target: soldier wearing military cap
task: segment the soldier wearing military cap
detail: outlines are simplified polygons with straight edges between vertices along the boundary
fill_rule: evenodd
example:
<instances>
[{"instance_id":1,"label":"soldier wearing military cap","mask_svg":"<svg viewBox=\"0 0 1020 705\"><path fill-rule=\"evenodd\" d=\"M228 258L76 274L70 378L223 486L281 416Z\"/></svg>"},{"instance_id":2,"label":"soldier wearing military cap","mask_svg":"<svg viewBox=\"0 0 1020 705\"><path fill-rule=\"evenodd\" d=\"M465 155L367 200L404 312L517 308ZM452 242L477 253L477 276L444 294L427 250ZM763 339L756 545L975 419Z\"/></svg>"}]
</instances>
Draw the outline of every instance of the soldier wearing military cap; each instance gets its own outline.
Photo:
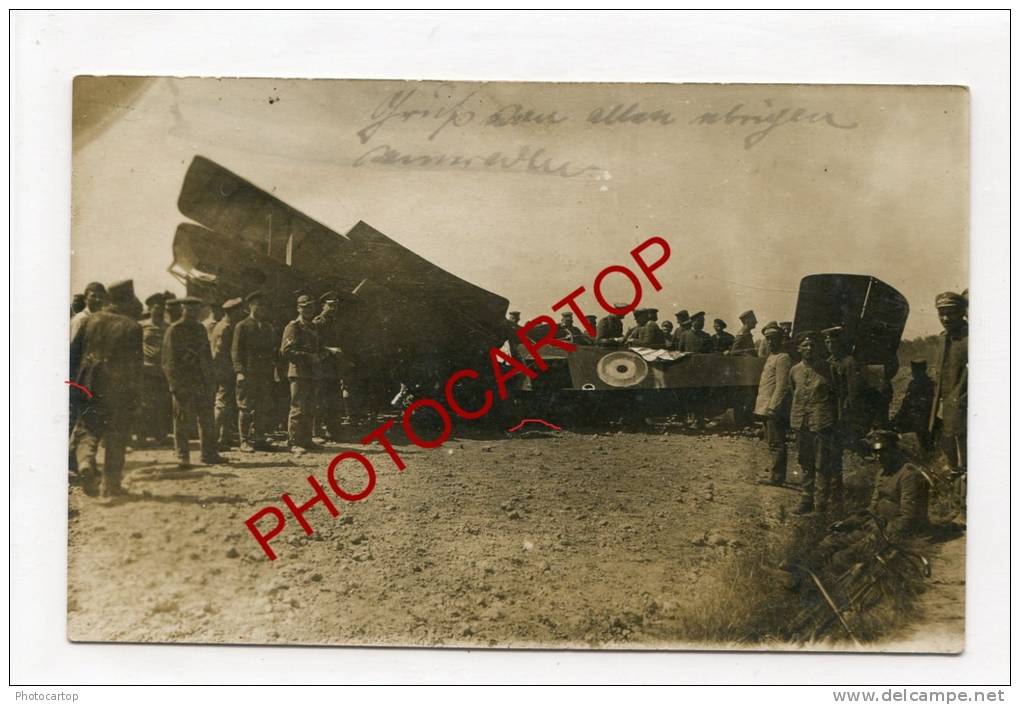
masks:
<instances>
[{"instance_id":1,"label":"soldier wearing military cap","mask_svg":"<svg viewBox=\"0 0 1020 705\"><path fill-rule=\"evenodd\" d=\"M190 468L190 430L198 424L202 463L215 464L226 462L218 453L214 429L214 398L216 387L216 376L213 366L207 332L199 320L203 302L195 297L184 297L175 301L181 305L182 317L167 329L162 352L162 366L170 387L173 405L175 450L181 469Z\"/></svg>"},{"instance_id":2,"label":"soldier wearing military cap","mask_svg":"<svg viewBox=\"0 0 1020 705\"><path fill-rule=\"evenodd\" d=\"M561 319L557 327L556 338L570 341L585 335L584 331L575 325L572 313L568 311L561 314Z\"/></svg>"},{"instance_id":3,"label":"soldier wearing military cap","mask_svg":"<svg viewBox=\"0 0 1020 705\"><path fill-rule=\"evenodd\" d=\"M713 346L711 336L704 332L705 312L699 311L689 317L676 336L675 346L680 352L697 353L705 353L712 352Z\"/></svg>"},{"instance_id":4,"label":"soldier wearing military cap","mask_svg":"<svg viewBox=\"0 0 1020 705\"><path fill-rule=\"evenodd\" d=\"M759 381L758 392L753 412L764 419L765 431L765 438L771 457L768 484L780 486L786 482L787 468L787 444L786 437L789 426L790 398L790 375L792 364L790 357L785 351L785 334L775 322L769 322L762 328L762 333L769 346L769 353L766 358Z\"/></svg>"},{"instance_id":5,"label":"soldier wearing military cap","mask_svg":"<svg viewBox=\"0 0 1020 705\"><path fill-rule=\"evenodd\" d=\"M204 320L203 324L206 329L211 345L213 331L218 323L223 319L225 312L221 303L209 303L209 317Z\"/></svg>"},{"instance_id":6,"label":"soldier wearing military cap","mask_svg":"<svg viewBox=\"0 0 1020 705\"><path fill-rule=\"evenodd\" d=\"M600 319L596 327L596 342L601 345L615 345L623 342L624 332L622 316L612 313L606 313L608 314ZM614 303L613 307L618 310L624 310L628 305L624 303Z\"/></svg>"},{"instance_id":7,"label":"soldier wearing military cap","mask_svg":"<svg viewBox=\"0 0 1020 705\"><path fill-rule=\"evenodd\" d=\"M315 412L318 375L322 357L319 335L314 324L316 301L310 296L303 294L297 298L298 317L286 325L283 335L279 354L288 364L287 376L290 383L291 401L288 422L289 445L292 452L300 453L319 448L312 440Z\"/></svg>"},{"instance_id":8,"label":"soldier wearing military cap","mask_svg":"<svg viewBox=\"0 0 1020 705\"><path fill-rule=\"evenodd\" d=\"M231 347L231 359L235 376L236 401L238 410L238 426L241 444L240 451L248 453L258 450L273 450L273 446L267 440L272 415L273 403L274 370L277 357L277 333L270 322L263 292L255 291L245 297L249 315L234 326Z\"/></svg>"},{"instance_id":9,"label":"soldier wearing military cap","mask_svg":"<svg viewBox=\"0 0 1020 705\"><path fill-rule=\"evenodd\" d=\"M790 418L791 427L797 432L798 462L802 471L802 501L794 513L805 514L814 510L823 511L827 509L831 491L831 476L836 445L837 397L831 368L825 357L821 343L815 332L805 332L798 335L797 348L802 359L790 371L792 395Z\"/></svg>"},{"instance_id":10,"label":"soldier wearing military cap","mask_svg":"<svg viewBox=\"0 0 1020 705\"><path fill-rule=\"evenodd\" d=\"M230 448L236 435L237 424L236 379L232 359L233 337L237 324L246 316L242 298L233 298L222 303L223 317L215 324L210 337L210 345L214 372L216 380L216 390L214 404L214 426L219 448L224 449Z\"/></svg>"},{"instance_id":11,"label":"soldier wearing military cap","mask_svg":"<svg viewBox=\"0 0 1020 705\"><path fill-rule=\"evenodd\" d=\"M653 308L645 308L635 311L635 319L640 310L642 316L637 327L630 336L629 344L634 346L641 347L662 348L666 347L666 339L657 321L658 310Z\"/></svg>"},{"instance_id":12,"label":"soldier wearing military cap","mask_svg":"<svg viewBox=\"0 0 1020 705\"><path fill-rule=\"evenodd\" d=\"M713 351L719 353L729 352L731 350L735 337L726 331L727 323L723 319L715 318L713 324L715 333L712 337L713 343Z\"/></svg>"},{"instance_id":13,"label":"soldier wearing military cap","mask_svg":"<svg viewBox=\"0 0 1020 705\"><path fill-rule=\"evenodd\" d=\"M940 336L935 366L935 388L928 427L931 432L939 435L941 448L953 473L958 476L967 472L967 432L968 322L967 315L968 301L963 295L952 292L944 292L936 297L936 306L940 322L944 329Z\"/></svg>"},{"instance_id":14,"label":"soldier wearing military cap","mask_svg":"<svg viewBox=\"0 0 1020 705\"><path fill-rule=\"evenodd\" d=\"M869 510L882 524L887 535L894 540L922 533L929 528L928 515L929 484L918 467L909 462L899 447L897 433L887 430L872 431L867 440L869 448L877 452L880 468L876 476Z\"/></svg>"},{"instance_id":15,"label":"soldier wearing military cap","mask_svg":"<svg viewBox=\"0 0 1020 705\"><path fill-rule=\"evenodd\" d=\"M849 353L842 325L823 329L822 334L837 398L836 404L837 416L835 440L836 444L833 450L832 495L834 501L843 502L843 454L846 448L853 448L858 440L859 412L859 372L853 355Z\"/></svg>"},{"instance_id":16,"label":"soldier wearing military cap","mask_svg":"<svg viewBox=\"0 0 1020 705\"><path fill-rule=\"evenodd\" d=\"M333 441L339 441L341 437L341 419L344 413L341 367L345 365L346 361L340 346L339 313L340 298L336 291L328 291L319 297L321 311L313 320L313 324L319 335L323 353L319 373L315 428L321 423Z\"/></svg>"},{"instance_id":17,"label":"soldier wearing military cap","mask_svg":"<svg viewBox=\"0 0 1020 705\"><path fill-rule=\"evenodd\" d=\"M916 359L910 361L911 377L899 409L891 421L892 428L903 433L915 433L921 447L926 451L931 451L933 447L932 438L928 428L928 416L932 407L935 386L928 374L928 365L926 359Z\"/></svg>"},{"instance_id":18,"label":"soldier wearing military cap","mask_svg":"<svg viewBox=\"0 0 1020 705\"><path fill-rule=\"evenodd\" d=\"M635 323L636 324L628 328L623 338L623 343L628 345L635 344L632 341L638 332L649 320L648 309L644 308L637 308L632 313Z\"/></svg>"},{"instance_id":19,"label":"soldier wearing military cap","mask_svg":"<svg viewBox=\"0 0 1020 705\"><path fill-rule=\"evenodd\" d=\"M141 412L139 422L138 434L141 440L153 439L158 444L164 442L172 427L172 413L170 393L165 375L162 368L162 348L167 326L165 319L166 294L159 292L146 298L148 317L141 322L143 353Z\"/></svg>"},{"instance_id":20,"label":"soldier wearing military cap","mask_svg":"<svg viewBox=\"0 0 1020 705\"><path fill-rule=\"evenodd\" d=\"M757 320L753 310L748 310L740 314L741 328L735 337L733 345L730 350L730 354L756 356L757 352L752 332L757 325Z\"/></svg>"},{"instance_id":21,"label":"soldier wearing military cap","mask_svg":"<svg viewBox=\"0 0 1020 705\"><path fill-rule=\"evenodd\" d=\"M91 396L72 389L72 397L76 402L76 420L72 438L72 447L84 491L90 496L96 496L102 490L103 495L111 497L122 493L121 481L127 443L134 424L134 413L138 406L142 363L142 330L132 316L135 300L132 291L122 287L111 288L110 306L93 310L78 329L70 344L70 379L87 388ZM103 474L101 478L97 466L97 452L101 442L105 447Z\"/></svg>"}]
</instances>

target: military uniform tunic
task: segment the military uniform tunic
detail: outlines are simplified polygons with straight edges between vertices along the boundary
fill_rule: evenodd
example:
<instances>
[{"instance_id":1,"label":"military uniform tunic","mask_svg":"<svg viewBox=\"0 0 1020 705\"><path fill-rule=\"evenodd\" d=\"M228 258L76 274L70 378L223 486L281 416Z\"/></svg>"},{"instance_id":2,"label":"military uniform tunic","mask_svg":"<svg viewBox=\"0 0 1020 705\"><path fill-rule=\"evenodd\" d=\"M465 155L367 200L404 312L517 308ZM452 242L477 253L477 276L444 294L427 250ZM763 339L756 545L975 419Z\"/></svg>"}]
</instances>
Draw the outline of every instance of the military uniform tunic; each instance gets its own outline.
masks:
<instances>
[{"instance_id":1,"label":"military uniform tunic","mask_svg":"<svg viewBox=\"0 0 1020 705\"><path fill-rule=\"evenodd\" d=\"M248 316L236 325L232 336L231 355L235 377L239 432L242 444L255 445L263 443L269 431L273 405L274 369L277 351L277 335L271 323Z\"/></svg>"},{"instance_id":2,"label":"military uniform tunic","mask_svg":"<svg viewBox=\"0 0 1020 705\"><path fill-rule=\"evenodd\" d=\"M197 322L180 319L168 328L163 344L162 364L171 392L173 403L175 451L180 462L187 463L190 457L189 444L190 430L198 423L202 461L210 462L217 458L216 440L214 436L213 401L216 384L207 331L203 325Z\"/></svg>"},{"instance_id":3,"label":"military uniform tunic","mask_svg":"<svg viewBox=\"0 0 1020 705\"><path fill-rule=\"evenodd\" d=\"M909 463L904 463L897 471L888 474L883 468L878 472L869 508L871 512L886 521L885 529L891 538L899 538L923 531L928 525L928 517L927 510L929 485L917 467Z\"/></svg>"},{"instance_id":4,"label":"military uniform tunic","mask_svg":"<svg viewBox=\"0 0 1020 705\"><path fill-rule=\"evenodd\" d=\"M607 315L599 320L596 327L596 339L599 340L620 338L624 335L623 326L623 322L620 317L612 315Z\"/></svg>"},{"instance_id":5,"label":"military uniform tunic","mask_svg":"<svg viewBox=\"0 0 1020 705\"><path fill-rule=\"evenodd\" d=\"M167 326L163 320L152 321L150 318L141 324L142 334L143 366L143 393L141 403L140 435L162 441L172 428L172 411L170 394L166 378L162 369L162 348Z\"/></svg>"},{"instance_id":6,"label":"military uniform tunic","mask_svg":"<svg viewBox=\"0 0 1020 705\"><path fill-rule=\"evenodd\" d=\"M828 361L823 360L813 366L802 361L793 366L790 372L790 380L793 394L790 415L790 425L797 432L798 446L798 462L802 470L802 502L823 508L827 505L831 488L831 479L834 469L834 454L836 449L835 430L837 397ZM819 475L817 499L815 496L816 475Z\"/></svg>"},{"instance_id":7,"label":"military uniform tunic","mask_svg":"<svg viewBox=\"0 0 1020 705\"><path fill-rule=\"evenodd\" d=\"M283 334L280 351L281 357L288 362L288 378L290 382L291 402L288 420L288 430L289 442L292 447L309 448L312 444L313 421L315 413L317 387L316 383L319 378L319 365L321 361L319 335L311 321L306 322L299 317L287 324Z\"/></svg>"},{"instance_id":8,"label":"military uniform tunic","mask_svg":"<svg viewBox=\"0 0 1020 705\"><path fill-rule=\"evenodd\" d=\"M936 379L934 399L929 420L929 429L934 432L940 422L942 435L941 444L947 459L954 470L965 470L967 466L966 460L968 363L968 325L964 324L961 333L955 337L943 332L940 337L940 345L935 367Z\"/></svg>"},{"instance_id":9,"label":"military uniform tunic","mask_svg":"<svg viewBox=\"0 0 1020 705\"><path fill-rule=\"evenodd\" d=\"M237 406L236 401L236 378L231 357L233 336L237 324L227 314L214 325L210 338L211 353L216 385L214 408L214 423L217 439L221 446L227 445L236 423Z\"/></svg>"},{"instance_id":10,"label":"military uniform tunic","mask_svg":"<svg viewBox=\"0 0 1020 705\"><path fill-rule=\"evenodd\" d=\"M101 442L105 445L104 474L104 494L119 493L126 446L139 401L142 360L142 338L140 326L133 320L110 309L88 315L70 343L70 378L91 391L91 397L73 389L71 393L76 402L77 417L73 435L73 444L78 467L87 493L97 493L99 478L96 465L97 448Z\"/></svg>"}]
</instances>

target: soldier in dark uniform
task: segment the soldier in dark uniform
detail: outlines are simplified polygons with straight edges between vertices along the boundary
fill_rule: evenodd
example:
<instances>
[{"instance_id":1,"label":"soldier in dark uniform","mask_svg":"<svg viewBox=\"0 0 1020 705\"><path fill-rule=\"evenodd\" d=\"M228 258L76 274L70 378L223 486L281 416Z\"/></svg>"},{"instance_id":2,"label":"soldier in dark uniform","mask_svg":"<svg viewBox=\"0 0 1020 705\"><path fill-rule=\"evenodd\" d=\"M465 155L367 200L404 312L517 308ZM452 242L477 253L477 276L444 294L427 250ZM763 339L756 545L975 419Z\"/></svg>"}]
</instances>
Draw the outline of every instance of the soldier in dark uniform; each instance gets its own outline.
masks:
<instances>
[{"instance_id":1,"label":"soldier in dark uniform","mask_svg":"<svg viewBox=\"0 0 1020 705\"><path fill-rule=\"evenodd\" d=\"M600 319L596 327L596 342L601 345L612 345L622 343L624 335L623 325L623 321L620 315L610 313ZM619 310L625 309L625 305L617 304L613 306Z\"/></svg>"},{"instance_id":2,"label":"soldier in dark uniform","mask_svg":"<svg viewBox=\"0 0 1020 705\"><path fill-rule=\"evenodd\" d=\"M214 431L213 408L216 384L207 332L198 319L201 311L202 301L194 296L176 300L182 307L181 319L170 326L164 339L162 355L162 366L170 387L173 405L175 449L180 469L190 468L190 453L189 444L190 430L198 423L202 463L217 464L226 462L218 453Z\"/></svg>"},{"instance_id":3,"label":"soldier in dark uniform","mask_svg":"<svg viewBox=\"0 0 1020 705\"><path fill-rule=\"evenodd\" d=\"M707 353L713 351L713 342L710 336L703 331L705 315L702 310L689 317L689 326L681 331L675 342L676 349L682 352L697 353Z\"/></svg>"},{"instance_id":4,"label":"soldier in dark uniform","mask_svg":"<svg viewBox=\"0 0 1020 705\"><path fill-rule=\"evenodd\" d=\"M868 446L877 452L881 467L876 476L874 488L869 508L870 512L878 518L890 539L895 540L923 533L929 528L928 511L929 484L917 467L909 462L898 446L898 437L895 432L884 430L871 432L868 439Z\"/></svg>"},{"instance_id":5,"label":"soldier in dark uniform","mask_svg":"<svg viewBox=\"0 0 1020 705\"><path fill-rule=\"evenodd\" d=\"M316 425L320 422L324 425L329 437L334 441L339 441L341 437L341 418L343 414L342 382L338 367L340 352L329 354L327 348L339 351L340 345L338 328L339 323L338 319L339 295L334 291L328 291L318 299L323 310L313 319L313 325L318 333L323 351L319 372Z\"/></svg>"},{"instance_id":6,"label":"soldier in dark uniform","mask_svg":"<svg viewBox=\"0 0 1020 705\"><path fill-rule=\"evenodd\" d=\"M636 324L627 329L624 335L622 343L627 345L637 344L632 340L638 332L648 321L648 316L647 309L639 308L633 311L633 317Z\"/></svg>"},{"instance_id":7,"label":"soldier in dark uniform","mask_svg":"<svg viewBox=\"0 0 1020 705\"><path fill-rule=\"evenodd\" d=\"M726 331L727 323L722 319L716 318L713 323L713 327L716 332L712 337L713 343L713 351L721 353L730 351L734 341L734 336Z\"/></svg>"},{"instance_id":8,"label":"soldier in dark uniform","mask_svg":"<svg viewBox=\"0 0 1020 705\"><path fill-rule=\"evenodd\" d=\"M686 309L682 309L675 314L675 316L677 322L670 341L672 349L679 349L681 339L686 331L691 330L691 322L689 313Z\"/></svg>"},{"instance_id":9,"label":"soldier in dark uniform","mask_svg":"<svg viewBox=\"0 0 1020 705\"><path fill-rule=\"evenodd\" d=\"M790 371L792 398L790 414L790 426L797 432L798 462L802 471L802 500L795 514L806 514L816 510L823 511L827 508L831 490L830 476L832 472L837 414L837 397L831 369L822 352L822 347L815 332L806 332L799 335L797 347L802 359Z\"/></svg>"},{"instance_id":10,"label":"soldier in dark uniform","mask_svg":"<svg viewBox=\"0 0 1020 705\"><path fill-rule=\"evenodd\" d=\"M268 319L263 292L257 290L246 297L249 315L235 326L231 349L231 358L235 375L236 399L238 410L238 425L242 452L275 449L267 440L273 405L274 370L277 352L277 334Z\"/></svg>"},{"instance_id":11,"label":"soldier in dark uniform","mask_svg":"<svg viewBox=\"0 0 1020 705\"><path fill-rule=\"evenodd\" d=\"M297 300L298 317L286 325L283 335L280 350L281 357L288 362L287 376L290 383L291 400L288 421L288 433L290 450L296 454L320 448L312 440L312 427L315 411L318 375L318 369L322 359L319 335L313 323L316 305L314 299L307 295L300 295Z\"/></svg>"},{"instance_id":12,"label":"soldier in dark uniform","mask_svg":"<svg viewBox=\"0 0 1020 705\"><path fill-rule=\"evenodd\" d=\"M203 323L204 327L205 327L211 343L213 331L218 323L222 320L225 314L223 306L217 303L209 303L210 315Z\"/></svg>"},{"instance_id":13,"label":"soldier in dark uniform","mask_svg":"<svg viewBox=\"0 0 1020 705\"><path fill-rule=\"evenodd\" d=\"M933 447L932 438L928 428L928 416L932 407L934 396L934 384L927 372L927 361L923 359L911 360L911 378L899 409L892 420L892 427L902 433L915 433L920 446L926 451L931 451Z\"/></svg>"},{"instance_id":14,"label":"soldier in dark uniform","mask_svg":"<svg viewBox=\"0 0 1020 705\"><path fill-rule=\"evenodd\" d=\"M932 408L929 417L929 431L939 434L940 444L953 475L965 475L967 468L967 423L968 343L967 298L953 292L944 292L936 297L936 308L944 330L940 337L935 370L936 377Z\"/></svg>"},{"instance_id":15,"label":"soldier in dark uniform","mask_svg":"<svg viewBox=\"0 0 1020 705\"><path fill-rule=\"evenodd\" d=\"M140 326L128 315L133 307L132 287L119 283L109 286L110 306L92 313L78 330L70 345L70 378L90 391L91 397L72 388L72 394L76 401L76 419L72 442L78 471L85 493L90 496L98 496L101 487L104 496L112 497L122 493L121 480L127 443L130 436L139 399L142 362L142 334ZM105 448L102 481L98 472L96 456L100 442Z\"/></svg>"},{"instance_id":16,"label":"soldier in dark uniform","mask_svg":"<svg viewBox=\"0 0 1020 705\"><path fill-rule=\"evenodd\" d=\"M561 314L561 320L557 327L556 338L561 339L565 339L569 341L579 337L585 336L585 333L575 325L572 312L565 312Z\"/></svg>"},{"instance_id":17,"label":"soldier in dark uniform","mask_svg":"<svg viewBox=\"0 0 1020 705\"><path fill-rule=\"evenodd\" d=\"M642 322L633 333L628 344L638 347L642 347L663 348L667 345L665 337L657 321L657 309L651 308L646 308L635 311L636 317L639 311L643 314L641 320Z\"/></svg>"},{"instance_id":18,"label":"soldier in dark uniform","mask_svg":"<svg viewBox=\"0 0 1020 705\"><path fill-rule=\"evenodd\" d=\"M162 347L167 326L165 320L165 294L157 293L148 297L145 302L148 309L149 317L141 323L142 334L143 356L141 410L138 436L141 440L154 439L157 444L162 444L170 431L172 422L172 414L169 391L166 378L162 369Z\"/></svg>"},{"instance_id":19,"label":"soldier in dark uniform","mask_svg":"<svg viewBox=\"0 0 1020 705\"><path fill-rule=\"evenodd\" d=\"M167 326L171 325L181 319L182 313L182 305L172 292L166 291L164 294L166 301L166 318Z\"/></svg>"},{"instance_id":20,"label":"soldier in dark uniform","mask_svg":"<svg viewBox=\"0 0 1020 705\"><path fill-rule=\"evenodd\" d=\"M730 351L730 354L756 356L757 352L756 347L752 333L757 324L757 320L753 310L749 310L742 313L739 317L742 324L741 329L735 337L733 345Z\"/></svg>"},{"instance_id":21,"label":"soldier in dark uniform","mask_svg":"<svg viewBox=\"0 0 1020 705\"><path fill-rule=\"evenodd\" d=\"M859 412L859 389L858 370L854 357L848 353L842 325L823 329L822 334L836 394L836 406L837 416L835 438L832 460L832 499L838 503L843 501L843 453L848 448L852 449L859 440L858 426Z\"/></svg>"},{"instance_id":22,"label":"soldier in dark uniform","mask_svg":"<svg viewBox=\"0 0 1020 705\"><path fill-rule=\"evenodd\" d=\"M232 359L232 350L233 336L237 325L245 316L242 298L234 298L224 302L222 308L224 315L214 326L210 339L210 344L216 387L214 406L214 426L219 448L225 450L233 445L237 426L236 379Z\"/></svg>"}]
</instances>

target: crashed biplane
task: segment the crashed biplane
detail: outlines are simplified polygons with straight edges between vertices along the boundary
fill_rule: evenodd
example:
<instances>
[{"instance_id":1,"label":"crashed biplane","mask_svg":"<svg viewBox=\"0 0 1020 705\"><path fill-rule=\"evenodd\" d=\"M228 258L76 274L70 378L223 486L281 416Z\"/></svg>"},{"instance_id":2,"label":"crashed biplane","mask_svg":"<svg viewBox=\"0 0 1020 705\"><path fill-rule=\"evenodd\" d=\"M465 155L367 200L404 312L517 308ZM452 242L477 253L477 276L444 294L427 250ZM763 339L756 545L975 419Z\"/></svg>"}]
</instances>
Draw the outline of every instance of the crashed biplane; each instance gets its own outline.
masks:
<instances>
[{"instance_id":1,"label":"crashed biplane","mask_svg":"<svg viewBox=\"0 0 1020 705\"><path fill-rule=\"evenodd\" d=\"M388 390L408 381L421 388L444 378L450 371L483 360L491 346L499 347L505 340L508 300L450 274L361 221L341 235L208 159L196 155L187 172L178 203L181 213L196 222L180 224L174 237L172 274L184 284L189 294L214 302L243 296L257 289L264 291L278 327L295 316L294 301L299 292L317 296L332 289L341 295L339 342L356 376Z\"/></svg>"}]
</instances>

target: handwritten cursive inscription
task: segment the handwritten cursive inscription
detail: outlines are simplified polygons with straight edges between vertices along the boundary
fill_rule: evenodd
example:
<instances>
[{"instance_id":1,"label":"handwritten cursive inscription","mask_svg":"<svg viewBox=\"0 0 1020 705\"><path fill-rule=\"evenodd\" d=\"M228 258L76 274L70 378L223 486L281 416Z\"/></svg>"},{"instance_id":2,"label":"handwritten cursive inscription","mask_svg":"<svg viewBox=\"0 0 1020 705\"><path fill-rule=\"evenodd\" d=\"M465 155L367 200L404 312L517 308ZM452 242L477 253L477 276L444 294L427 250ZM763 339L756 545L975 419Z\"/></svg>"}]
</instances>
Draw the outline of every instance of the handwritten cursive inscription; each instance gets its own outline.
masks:
<instances>
[{"instance_id":1,"label":"handwritten cursive inscription","mask_svg":"<svg viewBox=\"0 0 1020 705\"><path fill-rule=\"evenodd\" d=\"M356 132L362 144L368 143L382 127L392 122L404 123L413 122L424 122L436 128L427 137L431 141L447 127L463 127L474 120L476 113L465 106L475 93L468 93L454 103L456 97L451 86L444 84L433 91L431 97L427 97L429 107L416 107L412 99L418 99L418 89L399 90L388 97L374 109L370 116L371 122Z\"/></svg>"},{"instance_id":2,"label":"handwritten cursive inscription","mask_svg":"<svg viewBox=\"0 0 1020 705\"><path fill-rule=\"evenodd\" d=\"M422 154L411 154L399 151L386 143L370 149L355 160L352 165L357 168L367 164L387 166L428 168L454 170L475 170L514 171L524 173L574 178L591 171L601 172L601 167L594 165L576 167L568 161L547 156L545 148L534 148L529 145L522 146L516 155L495 151L486 155L470 155L446 153Z\"/></svg>"},{"instance_id":3,"label":"handwritten cursive inscription","mask_svg":"<svg viewBox=\"0 0 1020 705\"><path fill-rule=\"evenodd\" d=\"M779 110L773 110L771 101L766 99L765 104L770 111L764 114L759 114L743 112L744 104L738 103L725 113L706 112L691 120L689 124L712 125L718 124L748 126L765 126L746 135L744 141L746 151L758 144L774 130L783 125L820 123L830 127L844 130L853 129L859 126L855 123L840 122L832 112L811 112L805 108L783 108Z\"/></svg>"}]
</instances>

